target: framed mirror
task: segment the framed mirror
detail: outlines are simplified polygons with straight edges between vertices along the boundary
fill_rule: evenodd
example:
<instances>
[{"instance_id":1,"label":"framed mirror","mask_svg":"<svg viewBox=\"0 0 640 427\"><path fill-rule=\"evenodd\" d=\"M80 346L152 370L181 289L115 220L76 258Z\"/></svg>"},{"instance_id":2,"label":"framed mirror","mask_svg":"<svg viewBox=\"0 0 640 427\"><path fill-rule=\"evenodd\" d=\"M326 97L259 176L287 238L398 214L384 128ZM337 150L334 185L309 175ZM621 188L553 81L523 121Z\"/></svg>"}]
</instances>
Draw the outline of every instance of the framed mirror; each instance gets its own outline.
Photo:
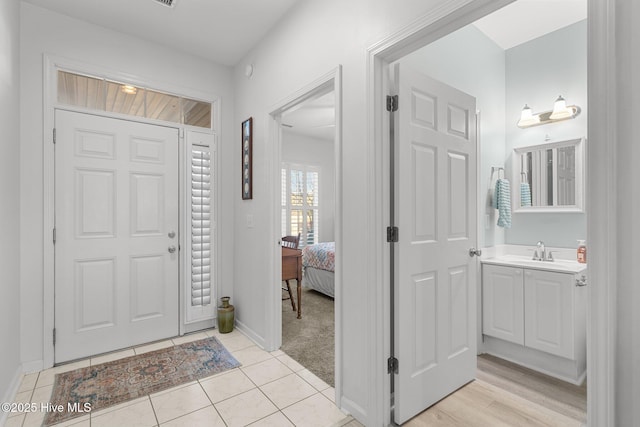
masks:
<instances>
[{"instance_id":1,"label":"framed mirror","mask_svg":"<svg viewBox=\"0 0 640 427\"><path fill-rule=\"evenodd\" d=\"M514 212L584 212L584 184L585 180L584 167L585 163L584 152L584 138L569 140L515 148L513 158L513 180L515 184L512 193Z\"/></svg>"}]
</instances>

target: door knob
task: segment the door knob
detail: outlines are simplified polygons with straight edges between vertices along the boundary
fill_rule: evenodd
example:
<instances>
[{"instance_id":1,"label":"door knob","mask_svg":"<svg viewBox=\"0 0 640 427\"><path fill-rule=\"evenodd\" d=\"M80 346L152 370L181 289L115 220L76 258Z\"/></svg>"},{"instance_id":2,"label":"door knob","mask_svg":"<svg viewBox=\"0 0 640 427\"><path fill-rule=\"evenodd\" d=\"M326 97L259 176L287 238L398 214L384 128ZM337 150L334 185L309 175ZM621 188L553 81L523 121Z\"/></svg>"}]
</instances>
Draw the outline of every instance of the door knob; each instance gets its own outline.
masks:
<instances>
[{"instance_id":1,"label":"door knob","mask_svg":"<svg viewBox=\"0 0 640 427\"><path fill-rule=\"evenodd\" d=\"M173 245L172 245L168 247L168 252L171 253L175 253L176 251L176 247Z\"/></svg>"},{"instance_id":2,"label":"door knob","mask_svg":"<svg viewBox=\"0 0 640 427\"><path fill-rule=\"evenodd\" d=\"M168 233L168 237L170 238L174 238L176 235L175 231L171 231Z\"/></svg>"},{"instance_id":3,"label":"door knob","mask_svg":"<svg viewBox=\"0 0 640 427\"><path fill-rule=\"evenodd\" d=\"M470 248L469 251L469 255L470 257L477 256L481 256L482 254L482 250L474 248Z\"/></svg>"}]
</instances>

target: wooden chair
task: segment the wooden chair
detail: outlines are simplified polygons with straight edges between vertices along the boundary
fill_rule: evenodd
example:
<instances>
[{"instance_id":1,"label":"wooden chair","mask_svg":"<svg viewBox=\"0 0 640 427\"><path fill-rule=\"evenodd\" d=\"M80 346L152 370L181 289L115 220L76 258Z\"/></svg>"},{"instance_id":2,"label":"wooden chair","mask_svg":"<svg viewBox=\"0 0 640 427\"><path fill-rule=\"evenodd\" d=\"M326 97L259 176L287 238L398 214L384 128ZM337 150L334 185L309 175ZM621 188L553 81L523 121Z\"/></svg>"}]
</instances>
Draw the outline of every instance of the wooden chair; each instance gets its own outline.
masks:
<instances>
[{"instance_id":1,"label":"wooden chair","mask_svg":"<svg viewBox=\"0 0 640 427\"><path fill-rule=\"evenodd\" d=\"M285 236L281 238L281 246L284 247L294 249L298 249L300 238L300 233L296 236ZM295 302L290 287L289 280L285 280L286 288L282 286L282 290L288 292L289 296L288 298L281 298L284 300L290 299L291 301L293 311L297 311L296 310Z\"/></svg>"},{"instance_id":2,"label":"wooden chair","mask_svg":"<svg viewBox=\"0 0 640 427\"><path fill-rule=\"evenodd\" d=\"M300 233L296 236L285 236L281 239L283 247L287 247L293 249L298 249L300 238Z\"/></svg>"}]
</instances>

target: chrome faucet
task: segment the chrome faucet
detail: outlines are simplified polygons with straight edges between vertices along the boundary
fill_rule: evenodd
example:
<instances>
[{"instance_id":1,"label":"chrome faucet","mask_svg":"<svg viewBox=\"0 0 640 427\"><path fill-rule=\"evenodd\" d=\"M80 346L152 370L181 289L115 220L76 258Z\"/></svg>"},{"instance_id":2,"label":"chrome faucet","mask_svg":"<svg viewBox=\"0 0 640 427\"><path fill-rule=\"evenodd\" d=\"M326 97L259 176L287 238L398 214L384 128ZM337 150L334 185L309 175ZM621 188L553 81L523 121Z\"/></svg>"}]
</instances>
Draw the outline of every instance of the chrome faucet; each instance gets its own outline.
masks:
<instances>
[{"instance_id":1,"label":"chrome faucet","mask_svg":"<svg viewBox=\"0 0 640 427\"><path fill-rule=\"evenodd\" d=\"M546 258L546 251L544 243L545 242L539 241L537 243L537 250L539 255L539 259L541 260L545 260Z\"/></svg>"},{"instance_id":2,"label":"chrome faucet","mask_svg":"<svg viewBox=\"0 0 640 427\"><path fill-rule=\"evenodd\" d=\"M545 246L543 241L538 241L537 244L537 248L538 249L534 250L533 260L546 261L554 261L553 256L551 251L550 250L547 254Z\"/></svg>"}]
</instances>

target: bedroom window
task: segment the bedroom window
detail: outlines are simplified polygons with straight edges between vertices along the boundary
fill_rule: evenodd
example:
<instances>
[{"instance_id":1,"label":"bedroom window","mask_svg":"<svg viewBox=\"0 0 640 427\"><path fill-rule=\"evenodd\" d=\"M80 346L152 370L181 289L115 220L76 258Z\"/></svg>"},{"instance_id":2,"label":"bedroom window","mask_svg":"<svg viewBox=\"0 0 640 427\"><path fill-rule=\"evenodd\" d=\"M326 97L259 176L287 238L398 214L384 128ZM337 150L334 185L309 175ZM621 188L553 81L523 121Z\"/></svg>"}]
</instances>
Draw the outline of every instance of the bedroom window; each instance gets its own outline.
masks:
<instances>
[{"instance_id":1,"label":"bedroom window","mask_svg":"<svg viewBox=\"0 0 640 427\"><path fill-rule=\"evenodd\" d=\"M283 164L281 175L282 179L282 235L296 235L300 232L300 247L317 243L319 242L319 172L317 168L311 166L290 164Z\"/></svg>"}]
</instances>

